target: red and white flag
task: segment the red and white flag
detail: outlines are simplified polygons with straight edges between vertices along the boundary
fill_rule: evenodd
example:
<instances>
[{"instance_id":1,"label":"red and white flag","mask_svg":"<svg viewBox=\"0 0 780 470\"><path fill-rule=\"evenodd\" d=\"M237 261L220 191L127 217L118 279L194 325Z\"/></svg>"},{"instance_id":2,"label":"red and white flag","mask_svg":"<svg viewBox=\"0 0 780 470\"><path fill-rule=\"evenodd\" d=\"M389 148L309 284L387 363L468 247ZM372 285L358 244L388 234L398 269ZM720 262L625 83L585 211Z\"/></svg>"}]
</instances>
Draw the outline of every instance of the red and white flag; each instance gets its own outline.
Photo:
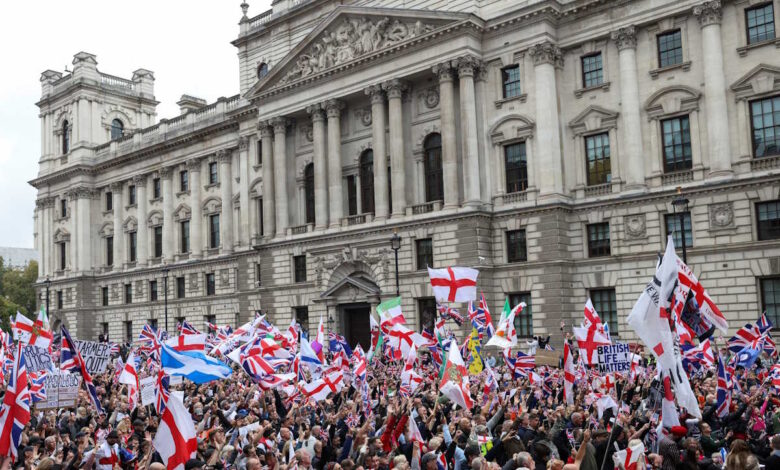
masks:
<instances>
[{"instance_id":1,"label":"red and white flag","mask_svg":"<svg viewBox=\"0 0 780 470\"><path fill-rule=\"evenodd\" d=\"M53 335L49 327L48 320L44 310L41 310L35 323L17 311L13 328L15 339L25 345L33 345L45 349L49 349L53 339Z\"/></svg>"},{"instance_id":2,"label":"red and white flag","mask_svg":"<svg viewBox=\"0 0 780 470\"><path fill-rule=\"evenodd\" d=\"M583 357L586 364L590 366L598 363L598 346L604 346L612 344L605 335L599 332L597 328L588 329L581 327L573 327L575 338L577 342L581 357Z\"/></svg>"},{"instance_id":3,"label":"red and white flag","mask_svg":"<svg viewBox=\"0 0 780 470\"><path fill-rule=\"evenodd\" d=\"M337 371L326 375L323 377L310 383L302 385L302 392L311 400L318 402L326 399L331 392L336 393L340 392L344 386L344 377L342 371Z\"/></svg>"},{"instance_id":4,"label":"red and white flag","mask_svg":"<svg viewBox=\"0 0 780 470\"><path fill-rule=\"evenodd\" d=\"M159 454L167 469L172 470L184 469L187 461L195 457L197 450L197 439L195 427L190 414L179 399L171 393L161 418L153 443L154 448Z\"/></svg>"},{"instance_id":5,"label":"red and white flag","mask_svg":"<svg viewBox=\"0 0 780 470\"><path fill-rule=\"evenodd\" d=\"M691 270L680 258L675 255L678 269L678 278L680 285L690 290L699 306L700 312L708 319L712 322L712 324L724 334L728 332L728 323L726 318L720 310Z\"/></svg>"},{"instance_id":6,"label":"red and white flag","mask_svg":"<svg viewBox=\"0 0 780 470\"><path fill-rule=\"evenodd\" d=\"M451 400L465 409L470 409L473 405L473 401L470 396L468 371L463 360L458 346L456 341L450 341L450 348L440 386L440 392Z\"/></svg>"},{"instance_id":7,"label":"red and white flag","mask_svg":"<svg viewBox=\"0 0 780 470\"><path fill-rule=\"evenodd\" d=\"M615 463L615 467L624 470L637 470L644 469L644 457L645 447L641 440L636 440L635 446L627 447L626 449L617 451L613 454L613 459Z\"/></svg>"},{"instance_id":8,"label":"red and white flag","mask_svg":"<svg viewBox=\"0 0 780 470\"><path fill-rule=\"evenodd\" d=\"M178 352L191 351L205 352L206 338L206 334L182 334L177 337L166 340L165 344L171 347Z\"/></svg>"},{"instance_id":9,"label":"red and white flag","mask_svg":"<svg viewBox=\"0 0 780 470\"><path fill-rule=\"evenodd\" d=\"M450 267L443 269L433 269L429 267L428 270L434 295L438 301L455 302L467 302L476 300L476 284L479 271L473 268L459 267Z\"/></svg>"},{"instance_id":10,"label":"red and white flag","mask_svg":"<svg viewBox=\"0 0 780 470\"><path fill-rule=\"evenodd\" d=\"M135 353L133 350L130 354L118 378L118 382L122 384L126 384L128 389L128 404L131 410L135 409L139 402L139 381L136 366Z\"/></svg>"},{"instance_id":11,"label":"red and white flag","mask_svg":"<svg viewBox=\"0 0 780 470\"><path fill-rule=\"evenodd\" d=\"M386 339L388 344L394 351L396 355L395 359L400 359L409 355L412 346L420 347L426 344L427 340L420 334L411 330L405 326L400 324L395 324L388 333Z\"/></svg>"},{"instance_id":12,"label":"red and white flag","mask_svg":"<svg viewBox=\"0 0 780 470\"><path fill-rule=\"evenodd\" d=\"M413 442L419 442L421 446L425 444L425 442L414 419L414 417L410 415L408 422L409 422L410 440Z\"/></svg>"},{"instance_id":13,"label":"red and white flag","mask_svg":"<svg viewBox=\"0 0 780 470\"><path fill-rule=\"evenodd\" d=\"M564 397L568 406L574 403L573 387L575 380L575 371L573 358L571 348L567 341L564 345Z\"/></svg>"}]
</instances>

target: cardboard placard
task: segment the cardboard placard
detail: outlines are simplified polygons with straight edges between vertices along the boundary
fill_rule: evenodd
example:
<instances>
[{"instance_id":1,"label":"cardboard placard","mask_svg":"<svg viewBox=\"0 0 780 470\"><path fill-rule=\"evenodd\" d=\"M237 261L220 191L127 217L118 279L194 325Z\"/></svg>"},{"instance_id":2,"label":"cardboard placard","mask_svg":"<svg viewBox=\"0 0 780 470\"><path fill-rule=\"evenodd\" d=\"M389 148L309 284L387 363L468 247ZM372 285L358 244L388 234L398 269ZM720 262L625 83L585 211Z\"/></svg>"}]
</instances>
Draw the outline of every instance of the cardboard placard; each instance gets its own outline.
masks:
<instances>
[{"instance_id":1,"label":"cardboard placard","mask_svg":"<svg viewBox=\"0 0 780 470\"><path fill-rule=\"evenodd\" d=\"M94 341L78 340L74 340L85 362L88 372L92 375L104 373L110 361L111 351L110 343L102 343Z\"/></svg>"},{"instance_id":2,"label":"cardboard placard","mask_svg":"<svg viewBox=\"0 0 780 470\"><path fill-rule=\"evenodd\" d=\"M141 397L141 402L143 406L150 405L155 403L156 393L156 377L152 376L143 378L139 381Z\"/></svg>"},{"instance_id":3,"label":"cardboard placard","mask_svg":"<svg viewBox=\"0 0 780 470\"><path fill-rule=\"evenodd\" d=\"M76 405L78 394L82 379L81 375L56 370L47 373L44 385L47 400L36 403L36 408L40 410L55 408L64 408L73 407Z\"/></svg>"},{"instance_id":4,"label":"cardboard placard","mask_svg":"<svg viewBox=\"0 0 780 470\"><path fill-rule=\"evenodd\" d=\"M618 372L622 373L630 371L631 363L631 354L629 345L625 343L616 343L606 346L598 346L597 350L598 358L598 368L600 373L607 373Z\"/></svg>"},{"instance_id":5,"label":"cardboard placard","mask_svg":"<svg viewBox=\"0 0 780 470\"><path fill-rule=\"evenodd\" d=\"M544 365L554 367L559 367L560 361L561 356L559 351L552 351L541 349L537 349L535 356L535 362L536 366Z\"/></svg>"},{"instance_id":6,"label":"cardboard placard","mask_svg":"<svg viewBox=\"0 0 780 470\"><path fill-rule=\"evenodd\" d=\"M53 371L55 368L48 350L32 345L26 345L22 349L25 360L27 369L30 372L34 372Z\"/></svg>"}]
</instances>

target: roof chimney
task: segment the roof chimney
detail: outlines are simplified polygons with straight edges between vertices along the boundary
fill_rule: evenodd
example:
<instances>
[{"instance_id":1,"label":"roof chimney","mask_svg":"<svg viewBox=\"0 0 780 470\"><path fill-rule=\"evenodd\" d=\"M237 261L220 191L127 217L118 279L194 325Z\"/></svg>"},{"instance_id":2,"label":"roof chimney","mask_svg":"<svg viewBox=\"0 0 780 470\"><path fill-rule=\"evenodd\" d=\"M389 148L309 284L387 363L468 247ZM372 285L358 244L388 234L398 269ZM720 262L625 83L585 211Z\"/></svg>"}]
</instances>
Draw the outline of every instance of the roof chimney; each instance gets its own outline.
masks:
<instances>
[{"instance_id":1,"label":"roof chimney","mask_svg":"<svg viewBox=\"0 0 780 470\"><path fill-rule=\"evenodd\" d=\"M189 112L198 110L206 106L207 104L206 100L189 95L183 94L180 99L176 104L179 105L181 114L185 114Z\"/></svg>"}]
</instances>

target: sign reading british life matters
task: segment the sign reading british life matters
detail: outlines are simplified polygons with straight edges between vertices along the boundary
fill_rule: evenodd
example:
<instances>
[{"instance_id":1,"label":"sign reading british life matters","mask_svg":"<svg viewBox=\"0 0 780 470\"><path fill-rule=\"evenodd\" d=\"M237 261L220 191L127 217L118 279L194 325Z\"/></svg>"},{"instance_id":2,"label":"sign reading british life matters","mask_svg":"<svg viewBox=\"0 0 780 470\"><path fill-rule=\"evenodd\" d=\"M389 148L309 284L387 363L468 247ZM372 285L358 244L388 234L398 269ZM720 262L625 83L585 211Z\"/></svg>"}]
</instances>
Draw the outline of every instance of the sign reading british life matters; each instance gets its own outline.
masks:
<instances>
[{"instance_id":1,"label":"sign reading british life matters","mask_svg":"<svg viewBox=\"0 0 780 470\"><path fill-rule=\"evenodd\" d=\"M622 343L615 343L611 345L598 346L597 348L599 373L626 372L630 371L631 363L631 352L628 344Z\"/></svg>"},{"instance_id":2,"label":"sign reading british life matters","mask_svg":"<svg viewBox=\"0 0 780 470\"><path fill-rule=\"evenodd\" d=\"M46 371L46 372L54 370L54 366L50 354L46 349L32 345L27 345L22 349L28 371L33 372L41 372Z\"/></svg>"},{"instance_id":3,"label":"sign reading british life matters","mask_svg":"<svg viewBox=\"0 0 780 470\"><path fill-rule=\"evenodd\" d=\"M86 365L87 371L92 375L104 373L110 361L111 352L110 347L110 343L104 343L92 341L80 340L76 340L77 345Z\"/></svg>"},{"instance_id":4,"label":"sign reading british life matters","mask_svg":"<svg viewBox=\"0 0 780 470\"><path fill-rule=\"evenodd\" d=\"M74 407L76 404L79 390L82 378L80 374L73 374L57 370L52 372L48 372L46 376L44 385L46 393L46 400L36 404L36 409L45 409Z\"/></svg>"}]
</instances>

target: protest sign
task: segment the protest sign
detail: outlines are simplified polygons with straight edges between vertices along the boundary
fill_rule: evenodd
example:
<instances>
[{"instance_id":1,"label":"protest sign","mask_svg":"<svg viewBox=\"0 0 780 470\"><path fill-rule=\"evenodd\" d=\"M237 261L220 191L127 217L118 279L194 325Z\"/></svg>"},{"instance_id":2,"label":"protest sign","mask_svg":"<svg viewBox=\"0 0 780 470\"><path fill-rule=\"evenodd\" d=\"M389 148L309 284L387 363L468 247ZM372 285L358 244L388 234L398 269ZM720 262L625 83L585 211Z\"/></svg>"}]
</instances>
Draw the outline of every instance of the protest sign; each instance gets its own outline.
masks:
<instances>
[{"instance_id":1,"label":"protest sign","mask_svg":"<svg viewBox=\"0 0 780 470\"><path fill-rule=\"evenodd\" d=\"M630 371L631 361L631 354L629 345L624 343L615 343L611 345L598 346L597 350L598 358L598 368L600 373L620 372L622 373Z\"/></svg>"},{"instance_id":2,"label":"protest sign","mask_svg":"<svg viewBox=\"0 0 780 470\"><path fill-rule=\"evenodd\" d=\"M78 396L78 392L82 379L81 375L56 370L51 372L47 372L44 385L47 400L35 404L37 409L65 408L75 406Z\"/></svg>"},{"instance_id":3,"label":"protest sign","mask_svg":"<svg viewBox=\"0 0 780 470\"><path fill-rule=\"evenodd\" d=\"M140 381L141 402L144 406L156 403L155 402L156 392L156 377L150 376L151 377L142 378Z\"/></svg>"},{"instance_id":4,"label":"protest sign","mask_svg":"<svg viewBox=\"0 0 780 470\"><path fill-rule=\"evenodd\" d=\"M560 353L557 351L552 351L540 349L537 349L535 356L535 363L537 366L544 365L554 367L560 367Z\"/></svg>"},{"instance_id":5,"label":"protest sign","mask_svg":"<svg viewBox=\"0 0 780 470\"><path fill-rule=\"evenodd\" d=\"M110 344L93 341L79 340L75 340L77 346L85 362L87 370L91 375L99 374L105 372L110 360L111 352Z\"/></svg>"},{"instance_id":6,"label":"protest sign","mask_svg":"<svg viewBox=\"0 0 780 470\"><path fill-rule=\"evenodd\" d=\"M22 349L28 371L33 372L37 372L50 371L54 370L54 366L52 362L51 356L47 350L33 345L27 345Z\"/></svg>"}]
</instances>

